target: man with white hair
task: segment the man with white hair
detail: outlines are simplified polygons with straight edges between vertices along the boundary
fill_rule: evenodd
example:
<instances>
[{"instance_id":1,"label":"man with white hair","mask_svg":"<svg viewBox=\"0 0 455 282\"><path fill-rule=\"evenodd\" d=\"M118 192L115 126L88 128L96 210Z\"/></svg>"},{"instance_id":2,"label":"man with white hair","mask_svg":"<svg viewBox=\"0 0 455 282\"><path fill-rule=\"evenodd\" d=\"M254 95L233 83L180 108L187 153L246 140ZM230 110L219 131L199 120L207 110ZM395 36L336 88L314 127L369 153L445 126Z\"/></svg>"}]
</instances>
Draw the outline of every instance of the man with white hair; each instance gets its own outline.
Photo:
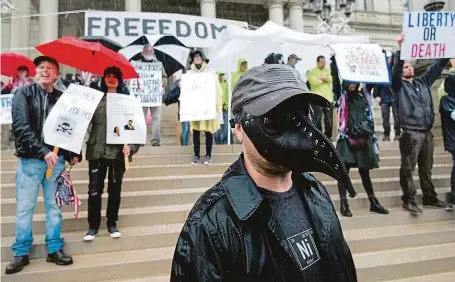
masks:
<instances>
[{"instance_id":1,"label":"man with white hair","mask_svg":"<svg viewBox=\"0 0 455 282\"><path fill-rule=\"evenodd\" d=\"M150 107L151 112L152 116L152 141L151 139L152 146L160 146L160 137L161 115L161 111L162 109L160 105L156 107ZM141 55L141 62L159 62L156 57L153 48L150 44L146 44L143 48ZM163 66L163 89L166 88L167 82L167 75ZM146 116L149 107L143 107L144 116Z\"/></svg>"}]
</instances>

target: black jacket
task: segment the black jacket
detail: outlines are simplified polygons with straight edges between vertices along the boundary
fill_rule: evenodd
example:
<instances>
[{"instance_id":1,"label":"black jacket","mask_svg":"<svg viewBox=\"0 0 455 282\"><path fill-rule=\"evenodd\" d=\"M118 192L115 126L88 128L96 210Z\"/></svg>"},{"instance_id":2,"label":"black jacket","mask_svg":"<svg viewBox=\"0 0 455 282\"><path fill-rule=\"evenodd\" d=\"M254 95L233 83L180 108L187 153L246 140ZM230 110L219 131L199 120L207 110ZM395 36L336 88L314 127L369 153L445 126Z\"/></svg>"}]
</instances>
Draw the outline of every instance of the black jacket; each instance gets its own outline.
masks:
<instances>
[{"instance_id":1,"label":"black jacket","mask_svg":"<svg viewBox=\"0 0 455 282\"><path fill-rule=\"evenodd\" d=\"M192 209L184 225L177 243L172 264L171 282L204 282L227 281L243 282L256 281L273 281L288 282L302 281L300 267L294 264L289 243L277 231L278 222L273 219L268 201L264 200L257 187L246 171L243 164L243 155L226 172L220 182L203 194ZM340 224L326 189L310 173L293 177L294 184L302 198L308 217L314 228L316 242L321 258L324 281L342 282L347 281L357 281L356 272L350 250L343 236Z\"/></svg>"},{"instance_id":2,"label":"black jacket","mask_svg":"<svg viewBox=\"0 0 455 282\"><path fill-rule=\"evenodd\" d=\"M402 72L404 61L400 59L400 51L397 51L394 57L394 61L392 71L392 92L397 103L399 121L401 128L413 130L429 130L432 128L434 121L434 108L431 87L434 82L441 74L449 59L435 59L423 75L417 78L414 78L412 84L402 79Z\"/></svg>"},{"instance_id":3,"label":"black jacket","mask_svg":"<svg viewBox=\"0 0 455 282\"><path fill-rule=\"evenodd\" d=\"M440 112L442 129L444 145L446 151L455 152L455 121L451 118L451 114L455 109L455 92L454 94L442 97L440 101Z\"/></svg>"},{"instance_id":4,"label":"black jacket","mask_svg":"<svg viewBox=\"0 0 455 282\"><path fill-rule=\"evenodd\" d=\"M55 88L53 94L49 95L36 83L18 88L15 92L12 102L12 127L15 138L16 156L23 158L37 158L43 160L47 153L53 150L53 146L50 146L44 143L43 128L44 122L46 118L62 93ZM58 155L63 155L68 162L75 156L82 160L82 155L75 154L66 150L60 149Z\"/></svg>"}]
</instances>

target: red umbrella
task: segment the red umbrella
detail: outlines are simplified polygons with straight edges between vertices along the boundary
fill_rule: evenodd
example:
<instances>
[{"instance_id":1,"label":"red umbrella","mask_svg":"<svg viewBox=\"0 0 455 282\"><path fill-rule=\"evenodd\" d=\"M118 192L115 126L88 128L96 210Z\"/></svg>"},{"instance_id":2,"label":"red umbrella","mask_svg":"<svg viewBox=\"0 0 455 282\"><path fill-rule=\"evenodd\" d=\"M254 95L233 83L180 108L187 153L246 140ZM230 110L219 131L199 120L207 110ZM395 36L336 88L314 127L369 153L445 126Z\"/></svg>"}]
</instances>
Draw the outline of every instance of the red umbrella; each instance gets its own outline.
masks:
<instances>
[{"instance_id":1,"label":"red umbrella","mask_svg":"<svg viewBox=\"0 0 455 282\"><path fill-rule=\"evenodd\" d=\"M17 75L17 68L20 66L26 66L29 70L29 76L34 76L35 74L36 67L31 59L27 57L20 54L14 53L4 53L2 54L1 55L1 75L7 76L9 77L13 77Z\"/></svg>"},{"instance_id":2,"label":"red umbrella","mask_svg":"<svg viewBox=\"0 0 455 282\"><path fill-rule=\"evenodd\" d=\"M90 42L74 37L66 36L50 42L35 47L36 49L46 56L50 56L56 59L60 63L76 68L80 70L90 72L96 74L103 75L105 69L110 66L117 66L122 72L124 79L137 78L138 75L131 63L121 54L115 52L105 47L100 42Z\"/></svg>"}]
</instances>

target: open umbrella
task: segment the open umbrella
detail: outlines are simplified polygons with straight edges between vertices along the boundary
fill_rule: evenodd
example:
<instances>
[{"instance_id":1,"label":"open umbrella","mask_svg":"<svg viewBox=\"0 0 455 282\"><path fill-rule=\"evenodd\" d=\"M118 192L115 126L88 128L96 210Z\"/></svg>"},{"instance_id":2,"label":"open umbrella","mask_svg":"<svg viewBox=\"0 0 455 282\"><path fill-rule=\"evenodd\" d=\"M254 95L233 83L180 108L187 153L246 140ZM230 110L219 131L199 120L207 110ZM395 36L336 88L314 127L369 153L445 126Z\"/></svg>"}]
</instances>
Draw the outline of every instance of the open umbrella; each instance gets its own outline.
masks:
<instances>
[{"instance_id":1,"label":"open umbrella","mask_svg":"<svg viewBox=\"0 0 455 282\"><path fill-rule=\"evenodd\" d=\"M100 43L107 48L113 51L118 52L122 47L121 45L103 36L83 36L79 38L81 39L89 42L98 42Z\"/></svg>"},{"instance_id":2,"label":"open umbrella","mask_svg":"<svg viewBox=\"0 0 455 282\"><path fill-rule=\"evenodd\" d=\"M103 75L105 69L110 66L116 66L122 71L124 79L137 78L138 75L131 63L122 55L107 48L98 42L90 42L74 37L66 36L50 42L35 47L44 55L53 57L60 63L85 71L96 74Z\"/></svg>"},{"instance_id":3,"label":"open umbrella","mask_svg":"<svg viewBox=\"0 0 455 282\"><path fill-rule=\"evenodd\" d=\"M134 60L140 60L143 47L148 44L153 45L156 58L162 63L166 73L169 76L186 67L188 57L190 49L173 36L163 36L157 41L153 43L153 38L146 35L144 35L135 40L126 47L120 50L119 53L123 54L127 59Z\"/></svg>"},{"instance_id":4,"label":"open umbrella","mask_svg":"<svg viewBox=\"0 0 455 282\"><path fill-rule=\"evenodd\" d=\"M2 54L1 55L1 75L2 75L10 77L16 76L17 72L17 68L20 66L25 66L28 68L29 72L29 76L34 76L35 74L36 67L31 59L23 55L15 53L4 53Z\"/></svg>"}]
</instances>

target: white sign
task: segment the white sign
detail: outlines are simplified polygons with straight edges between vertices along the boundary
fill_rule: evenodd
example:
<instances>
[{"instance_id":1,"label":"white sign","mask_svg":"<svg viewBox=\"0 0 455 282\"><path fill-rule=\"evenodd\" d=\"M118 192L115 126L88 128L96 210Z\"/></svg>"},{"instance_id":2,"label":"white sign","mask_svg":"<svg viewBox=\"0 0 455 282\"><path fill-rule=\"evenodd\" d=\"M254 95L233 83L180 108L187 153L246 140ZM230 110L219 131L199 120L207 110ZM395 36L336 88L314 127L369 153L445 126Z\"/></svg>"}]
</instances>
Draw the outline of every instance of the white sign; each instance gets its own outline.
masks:
<instances>
[{"instance_id":1,"label":"white sign","mask_svg":"<svg viewBox=\"0 0 455 282\"><path fill-rule=\"evenodd\" d=\"M245 28L248 26L246 22L241 22L196 16L179 14L161 13L127 12L99 11L85 11L85 36L103 36L118 43L123 46L128 45L140 36L145 35L156 35L157 40L163 36L168 35L173 35L187 47L196 47L207 48L216 47L219 43L225 29L230 25L239 25Z\"/></svg>"},{"instance_id":2,"label":"white sign","mask_svg":"<svg viewBox=\"0 0 455 282\"><path fill-rule=\"evenodd\" d=\"M216 119L216 75L213 73L191 73L182 75L181 80L180 109L180 122L191 121L195 121L212 120Z\"/></svg>"},{"instance_id":3,"label":"white sign","mask_svg":"<svg viewBox=\"0 0 455 282\"><path fill-rule=\"evenodd\" d=\"M163 66L161 62L147 63L148 62L131 61L131 63L134 67L139 76L139 79L130 79L130 88L131 94L140 101L143 107L158 107L162 105L163 86L163 82L162 78L163 74Z\"/></svg>"},{"instance_id":4,"label":"white sign","mask_svg":"<svg viewBox=\"0 0 455 282\"><path fill-rule=\"evenodd\" d=\"M54 146L79 154L81 150L86 132L95 111L104 94L100 91L84 86L74 84L70 84L68 88L60 97L54 106L46 119L43 129L45 143Z\"/></svg>"},{"instance_id":5,"label":"white sign","mask_svg":"<svg viewBox=\"0 0 455 282\"><path fill-rule=\"evenodd\" d=\"M401 60L416 59L455 58L455 12L451 12L408 12L404 13L403 22L403 27L404 41L401 48Z\"/></svg>"},{"instance_id":6,"label":"white sign","mask_svg":"<svg viewBox=\"0 0 455 282\"><path fill-rule=\"evenodd\" d=\"M146 124L141 103L132 96L114 93L108 93L107 96L107 144L146 144Z\"/></svg>"},{"instance_id":7,"label":"white sign","mask_svg":"<svg viewBox=\"0 0 455 282\"><path fill-rule=\"evenodd\" d=\"M0 123L3 124L12 124L12 111L11 113L12 105L12 100L14 95L12 94L5 94L7 95L2 95L0 96L1 102Z\"/></svg>"},{"instance_id":8,"label":"white sign","mask_svg":"<svg viewBox=\"0 0 455 282\"><path fill-rule=\"evenodd\" d=\"M329 45L335 52L335 56L340 76L340 78L347 81L356 82L379 83L390 83L390 77L386 58L381 48L378 44L367 44L344 43L342 44Z\"/></svg>"}]
</instances>

